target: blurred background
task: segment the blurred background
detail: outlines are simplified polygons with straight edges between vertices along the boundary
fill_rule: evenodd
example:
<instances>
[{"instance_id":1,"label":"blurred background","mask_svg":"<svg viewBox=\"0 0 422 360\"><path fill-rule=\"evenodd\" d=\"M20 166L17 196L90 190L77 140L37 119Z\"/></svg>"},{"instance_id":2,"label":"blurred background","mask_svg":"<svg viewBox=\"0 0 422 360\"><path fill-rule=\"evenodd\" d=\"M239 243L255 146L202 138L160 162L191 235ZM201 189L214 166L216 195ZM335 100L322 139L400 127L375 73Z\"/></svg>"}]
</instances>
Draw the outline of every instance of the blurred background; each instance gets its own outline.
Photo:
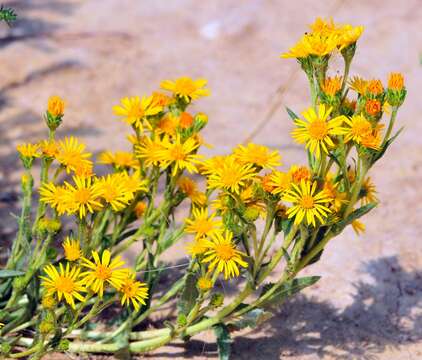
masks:
<instances>
[{"instance_id":1,"label":"blurred background","mask_svg":"<svg viewBox=\"0 0 422 360\"><path fill-rule=\"evenodd\" d=\"M58 95L67 100L64 122L58 135L74 134L82 138L95 155L103 149L122 150L129 146L125 138L129 128L114 116L111 109L122 97L147 94L158 88L161 80L186 76L208 78L212 96L197 101L193 110L209 114L209 124L204 134L207 141L215 146L207 154L228 153L237 143L249 140L279 149L285 165L304 162L302 147L294 144L289 134L292 125L283 107L288 106L298 113L309 106L309 95L305 77L294 60L279 59L279 55L293 45L317 16L334 18L336 22L365 26L350 74L381 79L385 84L390 71L399 71L405 75L408 97L399 114L398 126L405 125L405 131L371 174L377 186L380 206L365 218L367 232L358 238L350 229L329 245L320 262L305 271L310 274L322 275L321 282L286 304L275 318L258 330L240 334L233 346L233 359L422 359L422 139L421 101L422 5L421 0L337 0L315 1L266 0L222 1L166 0L159 1L123 0L29 0L2 2L16 10L19 19L10 29L3 22L0 27L0 246L16 229L14 218L10 214L18 210L19 160L14 148L19 142L39 140L47 134L42 117L49 95ZM206 334L191 342L189 347L179 344L161 349L149 356L155 359L172 357L215 358L215 349ZM340 59L334 59L333 64L341 64ZM176 259L184 254L171 254Z\"/></svg>"}]
</instances>

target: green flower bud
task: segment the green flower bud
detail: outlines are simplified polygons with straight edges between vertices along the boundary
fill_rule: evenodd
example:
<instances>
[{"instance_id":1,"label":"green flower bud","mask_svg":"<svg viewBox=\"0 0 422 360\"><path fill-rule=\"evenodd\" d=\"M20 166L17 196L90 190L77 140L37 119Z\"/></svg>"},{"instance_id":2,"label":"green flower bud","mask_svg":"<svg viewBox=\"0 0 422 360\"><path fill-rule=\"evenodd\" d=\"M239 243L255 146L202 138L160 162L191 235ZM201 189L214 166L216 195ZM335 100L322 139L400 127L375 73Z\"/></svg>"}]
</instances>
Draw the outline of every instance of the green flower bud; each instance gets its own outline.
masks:
<instances>
[{"instance_id":1,"label":"green flower bud","mask_svg":"<svg viewBox=\"0 0 422 360\"><path fill-rule=\"evenodd\" d=\"M223 305L224 301L224 295L221 293L214 293L211 298L210 303L211 306L215 308L221 307Z\"/></svg>"}]
</instances>

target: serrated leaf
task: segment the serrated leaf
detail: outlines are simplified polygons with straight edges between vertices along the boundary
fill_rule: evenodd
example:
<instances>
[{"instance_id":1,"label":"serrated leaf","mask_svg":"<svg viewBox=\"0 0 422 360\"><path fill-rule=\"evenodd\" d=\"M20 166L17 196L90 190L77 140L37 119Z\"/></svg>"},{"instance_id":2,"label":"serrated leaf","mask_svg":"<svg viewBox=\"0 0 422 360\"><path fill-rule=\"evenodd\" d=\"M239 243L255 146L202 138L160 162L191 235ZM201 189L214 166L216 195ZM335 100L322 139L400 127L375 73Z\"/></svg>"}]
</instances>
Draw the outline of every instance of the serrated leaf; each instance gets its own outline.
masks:
<instances>
[{"instance_id":1,"label":"serrated leaf","mask_svg":"<svg viewBox=\"0 0 422 360\"><path fill-rule=\"evenodd\" d=\"M234 327L237 331L243 329L247 327L254 328L256 327L273 316L273 314L260 308L256 308L239 317L236 321L231 322L229 325Z\"/></svg>"},{"instance_id":2,"label":"serrated leaf","mask_svg":"<svg viewBox=\"0 0 422 360\"><path fill-rule=\"evenodd\" d=\"M11 270L3 269L4 270L0 270L0 278L11 278L21 276L25 274L24 272L15 270Z\"/></svg>"},{"instance_id":3,"label":"serrated leaf","mask_svg":"<svg viewBox=\"0 0 422 360\"><path fill-rule=\"evenodd\" d=\"M299 116L294 113L290 108L286 107L285 107L287 112L289 116L293 121L299 118Z\"/></svg>"},{"instance_id":4,"label":"serrated leaf","mask_svg":"<svg viewBox=\"0 0 422 360\"><path fill-rule=\"evenodd\" d=\"M230 336L230 334L227 327L223 324L218 324L213 327L217 342L218 351L219 357L220 360L228 360L230 359L231 349L232 340Z\"/></svg>"},{"instance_id":5,"label":"serrated leaf","mask_svg":"<svg viewBox=\"0 0 422 360\"><path fill-rule=\"evenodd\" d=\"M287 298L312 285L316 283L321 277L319 276L312 276L308 277L305 277L293 279L293 280L280 286L280 287L274 294L270 296L270 298L264 301L262 305L269 306L283 303ZM261 295L262 296L272 287L265 288L265 286Z\"/></svg>"},{"instance_id":6,"label":"serrated leaf","mask_svg":"<svg viewBox=\"0 0 422 360\"><path fill-rule=\"evenodd\" d=\"M190 311L193 307L199 294L196 286L197 280L197 276L192 273L188 273L186 277L185 285L184 286L179 300L178 305L179 312L183 314L188 315Z\"/></svg>"}]
</instances>

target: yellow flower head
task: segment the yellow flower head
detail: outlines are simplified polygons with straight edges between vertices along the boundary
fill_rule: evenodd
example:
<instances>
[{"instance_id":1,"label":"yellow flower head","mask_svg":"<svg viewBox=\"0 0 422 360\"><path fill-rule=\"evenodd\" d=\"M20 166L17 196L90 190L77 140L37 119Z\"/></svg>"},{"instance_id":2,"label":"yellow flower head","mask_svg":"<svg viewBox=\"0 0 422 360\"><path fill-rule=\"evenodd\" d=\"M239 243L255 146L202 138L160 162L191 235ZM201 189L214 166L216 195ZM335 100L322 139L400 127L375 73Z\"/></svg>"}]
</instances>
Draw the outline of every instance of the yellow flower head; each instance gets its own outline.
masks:
<instances>
[{"instance_id":1,"label":"yellow flower head","mask_svg":"<svg viewBox=\"0 0 422 360\"><path fill-rule=\"evenodd\" d=\"M172 99L168 96L160 92L156 91L152 93L152 102L153 106L159 106L164 107L168 105L172 102Z\"/></svg>"},{"instance_id":2,"label":"yellow flower head","mask_svg":"<svg viewBox=\"0 0 422 360\"><path fill-rule=\"evenodd\" d=\"M340 192L338 189L339 183L334 181L333 175L331 173L327 174L327 175L325 180L323 189L328 198L330 198L332 206L332 209L336 212L340 211L342 205L348 202L347 198L346 200L347 194L344 192Z\"/></svg>"},{"instance_id":3,"label":"yellow flower head","mask_svg":"<svg viewBox=\"0 0 422 360\"><path fill-rule=\"evenodd\" d=\"M340 49L341 50L348 46L353 44L356 43L362 34L364 30L364 27L362 26L353 27L352 25L346 24L339 29L339 39L338 41Z\"/></svg>"},{"instance_id":4,"label":"yellow flower head","mask_svg":"<svg viewBox=\"0 0 422 360\"><path fill-rule=\"evenodd\" d=\"M100 188L94 184L92 178L87 178L76 176L73 177L74 186L65 181L65 184L67 191L65 194L67 203L69 207L65 211L70 214L78 214L81 219L85 217L88 213L92 213L96 210L102 208L102 204L99 200L100 196L102 196L102 192Z\"/></svg>"},{"instance_id":5,"label":"yellow flower head","mask_svg":"<svg viewBox=\"0 0 422 360\"><path fill-rule=\"evenodd\" d=\"M47 183L43 183L39 189L40 196L40 200L44 203L49 205L58 212L58 215L63 215L69 208L71 204L69 202L69 192L66 188L61 186L56 186L54 183L51 182Z\"/></svg>"},{"instance_id":6,"label":"yellow flower head","mask_svg":"<svg viewBox=\"0 0 422 360\"><path fill-rule=\"evenodd\" d=\"M50 296L46 295L42 297L42 299L41 304L44 309L53 309L56 305L57 303L53 296Z\"/></svg>"},{"instance_id":7,"label":"yellow flower head","mask_svg":"<svg viewBox=\"0 0 422 360\"><path fill-rule=\"evenodd\" d=\"M211 280L207 277L205 276L203 276L199 278L197 282L197 286L201 291L205 292L211 289L213 285Z\"/></svg>"},{"instance_id":8,"label":"yellow flower head","mask_svg":"<svg viewBox=\"0 0 422 360\"><path fill-rule=\"evenodd\" d=\"M338 39L338 35L335 33L327 34L329 35L318 33L310 33L304 35L299 41L296 45L289 49L289 52L281 55L282 58L304 58L312 55L320 57L325 56L330 54L337 49Z\"/></svg>"},{"instance_id":9,"label":"yellow flower head","mask_svg":"<svg viewBox=\"0 0 422 360\"><path fill-rule=\"evenodd\" d=\"M26 143L24 144L17 145L17 147L16 148L19 154L22 158L36 158L40 156L38 152L39 148L39 145L37 144Z\"/></svg>"},{"instance_id":10,"label":"yellow flower head","mask_svg":"<svg viewBox=\"0 0 422 360\"><path fill-rule=\"evenodd\" d=\"M237 160L243 164L252 164L258 167L258 168L273 169L276 167L281 165L281 158L280 154L276 151L272 151L265 146L250 143L246 146L240 145L234 150L234 156Z\"/></svg>"},{"instance_id":11,"label":"yellow flower head","mask_svg":"<svg viewBox=\"0 0 422 360\"><path fill-rule=\"evenodd\" d=\"M66 260L71 261L75 261L80 259L82 255L82 254L79 241L71 238L67 236L62 245L62 246L64 250Z\"/></svg>"},{"instance_id":12,"label":"yellow flower head","mask_svg":"<svg viewBox=\"0 0 422 360\"><path fill-rule=\"evenodd\" d=\"M139 169L131 174L124 172L119 173L114 175L115 177L120 179L122 185L126 192L128 197L133 198L135 193L142 191L148 191L148 181L145 179L142 180Z\"/></svg>"},{"instance_id":13,"label":"yellow flower head","mask_svg":"<svg viewBox=\"0 0 422 360\"><path fill-rule=\"evenodd\" d=\"M377 96L378 95L382 94L384 90L382 83L379 79L373 79L367 82L366 90L369 94Z\"/></svg>"},{"instance_id":14,"label":"yellow flower head","mask_svg":"<svg viewBox=\"0 0 422 360\"><path fill-rule=\"evenodd\" d=\"M135 154L139 159L143 160L147 167L155 166L159 165L162 158L162 152L165 148L162 140L157 136L153 140L149 137L145 136L146 137L142 137L139 144L135 146Z\"/></svg>"},{"instance_id":15,"label":"yellow flower head","mask_svg":"<svg viewBox=\"0 0 422 360\"><path fill-rule=\"evenodd\" d=\"M119 256L114 259L111 259L111 254L109 250L104 250L101 259L97 251L92 251L92 256L94 261L84 258L82 260L84 265L88 270L80 274L81 275L86 286L91 288L94 293L98 294L101 299L103 297L104 289L107 283L113 286L115 289L120 290L128 275L128 270L120 267L124 265L124 263Z\"/></svg>"},{"instance_id":16,"label":"yellow flower head","mask_svg":"<svg viewBox=\"0 0 422 360\"><path fill-rule=\"evenodd\" d=\"M147 203L143 201L139 201L136 205L134 211L136 215L137 218L141 218L145 212L147 208Z\"/></svg>"},{"instance_id":17,"label":"yellow flower head","mask_svg":"<svg viewBox=\"0 0 422 360\"><path fill-rule=\"evenodd\" d=\"M355 91L359 94L361 95L365 94L368 85L368 81L358 76L353 76L349 82L349 84L350 88Z\"/></svg>"},{"instance_id":18,"label":"yellow flower head","mask_svg":"<svg viewBox=\"0 0 422 360\"><path fill-rule=\"evenodd\" d=\"M178 118L172 114L168 113L162 118L161 118L157 124L156 130L158 134L166 134L171 136L175 136L177 128L178 124Z\"/></svg>"},{"instance_id":19,"label":"yellow flower head","mask_svg":"<svg viewBox=\"0 0 422 360\"><path fill-rule=\"evenodd\" d=\"M58 143L59 151L56 157L60 164L64 166L68 174L71 171L75 171L84 167L92 168L92 162L87 159L91 157L91 153L84 153L85 145L79 142L75 137L71 136L66 138Z\"/></svg>"},{"instance_id":20,"label":"yellow flower head","mask_svg":"<svg viewBox=\"0 0 422 360\"><path fill-rule=\"evenodd\" d=\"M312 176L311 172L308 167L304 166L302 166L292 165L289 171L290 180L297 184L300 184L302 180L309 181L310 181Z\"/></svg>"},{"instance_id":21,"label":"yellow flower head","mask_svg":"<svg viewBox=\"0 0 422 360\"><path fill-rule=\"evenodd\" d=\"M95 185L96 189L106 204L110 205L113 210L117 212L123 210L129 203L133 196L132 192L129 192L125 187L121 180L121 176L118 174L110 174L105 177L98 179Z\"/></svg>"},{"instance_id":22,"label":"yellow flower head","mask_svg":"<svg viewBox=\"0 0 422 360\"><path fill-rule=\"evenodd\" d=\"M39 143L39 146L41 150L42 155L49 158L55 158L59 153L58 143L53 140L47 141L49 140L44 140Z\"/></svg>"},{"instance_id":23,"label":"yellow flower head","mask_svg":"<svg viewBox=\"0 0 422 360\"><path fill-rule=\"evenodd\" d=\"M364 116L360 115L355 115L351 118L345 118L344 121L346 126L345 127L346 130L344 139L346 143L352 140L353 141L358 144L362 144L362 139L369 134L372 133L372 125Z\"/></svg>"},{"instance_id":24,"label":"yellow flower head","mask_svg":"<svg viewBox=\"0 0 422 360\"><path fill-rule=\"evenodd\" d=\"M327 147L334 147L334 143L332 137L338 135L342 135L345 129L341 127L345 118L344 116L335 117L334 119L328 120L332 110L332 108L326 109L325 105L320 104L318 110L318 115L313 108L310 108L302 114L306 120L296 119L295 122L297 128L292 131L292 136L297 143L306 143L306 148L318 158L321 156L321 149L328 154L328 150Z\"/></svg>"},{"instance_id":25,"label":"yellow flower head","mask_svg":"<svg viewBox=\"0 0 422 360\"><path fill-rule=\"evenodd\" d=\"M208 187L212 189L218 188L230 191L239 194L241 189L245 187L248 181L253 179L256 175L256 171L254 168L253 164L242 164L233 156L225 156L221 164L217 163L213 165L209 163L206 165L215 167L209 169L210 174L208 177Z\"/></svg>"},{"instance_id":26,"label":"yellow flower head","mask_svg":"<svg viewBox=\"0 0 422 360\"><path fill-rule=\"evenodd\" d=\"M187 218L185 221L186 225L185 232L195 234L195 238L198 239L207 236L212 236L215 232L219 231L222 224L221 220L214 220L216 215L215 213L208 216L208 209L205 208L201 209L194 208L192 211L193 218Z\"/></svg>"},{"instance_id":27,"label":"yellow flower head","mask_svg":"<svg viewBox=\"0 0 422 360\"><path fill-rule=\"evenodd\" d=\"M107 151L100 154L99 159L99 163L108 165L112 165L118 169L135 168L139 166L139 164L137 160L134 156L132 152L117 151L113 154L111 151Z\"/></svg>"},{"instance_id":28,"label":"yellow flower head","mask_svg":"<svg viewBox=\"0 0 422 360\"><path fill-rule=\"evenodd\" d=\"M335 34L338 30L337 27L332 18L328 19L330 20L325 20L319 17L317 17L314 23L310 25L309 26L312 32L327 36L331 34Z\"/></svg>"},{"instance_id":29,"label":"yellow flower head","mask_svg":"<svg viewBox=\"0 0 422 360\"><path fill-rule=\"evenodd\" d=\"M317 193L316 192L317 182L303 181L299 184L301 185L292 184L292 188L284 193L283 200L292 203L292 207L288 209L286 213L289 219L295 217L294 223L298 225L304 222L308 225L316 226L315 217L319 220L321 224L324 224L326 218L331 211L325 204L330 202L331 200L323 190Z\"/></svg>"},{"instance_id":30,"label":"yellow flower head","mask_svg":"<svg viewBox=\"0 0 422 360\"><path fill-rule=\"evenodd\" d=\"M148 289L145 283L141 283L135 279L135 275L133 272L129 272L123 282L120 288L121 298L121 304L123 305L127 304L128 307L131 302L136 312L141 308L139 304L146 305L145 301L148 297Z\"/></svg>"},{"instance_id":31,"label":"yellow flower head","mask_svg":"<svg viewBox=\"0 0 422 360\"><path fill-rule=\"evenodd\" d=\"M65 267L60 262L59 267L59 271L52 265L47 265L44 269L47 276L39 276L42 280L42 286L47 290L47 296L57 296L58 301L61 301L63 297L67 303L73 308L75 308L75 298L81 302L85 301L84 297L79 293L85 291L84 282L80 278L80 268L75 266L71 267L68 262Z\"/></svg>"},{"instance_id":32,"label":"yellow flower head","mask_svg":"<svg viewBox=\"0 0 422 360\"><path fill-rule=\"evenodd\" d=\"M195 181L185 176L179 178L178 183L177 183L181 191L189 197L191 197L198 189L197 185Z\"/></svg>"},{"instance_id":33,"label":"yellow flower head","mask_svg":"<svg viewBox=\"0 0 422 360\"><path fill-rule=\"evenodd\" d=\"M364 181L361 188L359 196L361 200L362 205L366 205L370 203L378 203L379 201L376 195L377 193L375 184L372 181L370 177L367 177Z\"/></svg>"},{"instance_id":34,"label":"yellow flower head","mask_svg":"<svg viewBox=\"0 0 422 360\"><path fill-rule=\"evenodd\" d=\"M324 81L322 85L322 89L325 94L329 96L335 96L341 90L342 84L342 77L340 76L336 76L332 77L327 77Z\"/></svg>"},{"instance_id":35,"label":"yellow flower head","mask_svg":"<svg viewBox=\"0 0 422 360\"><path fill-rule=\"evenodd\" d=\"M126 97L121 100L121 105L117 105L113 107L113 111L115 115L123 117L125 122L131 125L138 130L143 131L145 125L148 129L151 127L148 121L148 117L156 115L163 110L162 106L158 105L154 100L153 96L140 98L138 95L133 97Z\"/></svg>"},{"instance_id":36,"label":"yellow flower head","mask_svg":"<svg viewBox=\"0 0 422 360\"><path fill-rule=\"evenodd\" d=\"M213 271L215 269L220 273L224 273L224 278L226 279L240 275L239 266L247 269L248 263L241 258L246 255L242 252L236 249L236 246L233 242L233 235L230 231L226 231L223 233L218 232L213 235L212 240L207 240L207 245L209 249L204 253L203 263L209 263L209 271Z\"/></svg>"},{"instance_id":37,"label":"yellow flower head","mask_svg":"<svg viewBox=\"0 0 422 360\"><path fill-rule=\"evenodd\" d=\"M368 99L365 104L365 111L368 115L372 116L376 116L381 112L382 108L381 102L377 99Z\"/></svg>"},{"instance_id":38,"label":"yellow flower head","mask_svg":"<svg viewBox=\"0 0 422 360\"><path fill-rule=\"evenodd\" d=\"M194 80L188 77L182 77L173 81L167 80L161 82L160 87L165 90L172 91L173 95L183 99L186 103L204 96L210 96L210 91L204 88L207 84L207 79L200 79Z\"/></svg>"},{"instance_id":39,"label":"yellow flower head","mask_svg":"<svg viewBox=\"0 0 422 360\"><path fill-rule=\"evenodd\" d=\"M201 238L203 239L196 239L192 242L187 245L186 248L188 253L194 258L205 253L208 249L208 244L206 238Z\"/></svg>"},{"instance_id":40,"label":"yellow flower head","mask_svg":"<svg viewBox=\"0 0 422 360\"><path fill-rule=\"evenodd\" d=\"M186 169L189 173L199 172L195 164L201 156L194 153L200 145L191 137L183 142L179 134L173 139L171 141L169 137L165 137L162 143L163 148L158 155L160 159L160 167L165 169L171 166L173 167L172 174L174 176L180 171Z\"/></svg>"},{"instance_id":41,"label":"yellow flower head","mask_svg":"<svg viewBox=\"0 0 422 360\"><path fill-rule=\"evenodd\" d=\"M392 73L389 75L388 82L388 89L392 90L399 91L403 90L404 86L404 78L402 74L400 73Z\"/></svg>"},{"instance_id":42,"label":"yellow flower head","mask_svg":"<svg viewBox=\"0 0 422 360\"><path fill-rule=\"evenodd\" d=\"M270 176L268 184L272 188L271 193L275 194L281 194L288 190L292 181L290 173L287 173L279 171L274 171Z\"/></svg>"},{"instance_id":43,"label":"yellow flower head","mask_svg":"<svg viewBox=\"0 0 422 360\"><path fill-rule=\"evenodd\" d=\"M178 125L179 125L181 129L187 129L191 127L194 121L194 119L192 115L187 112L182 112L179 117L178 121Z\"/></svg>"},{"instance_id":44,"label":"yellow flower head","mask_svg":"<svg viewBox=\"0 0 422 360\"><path fill-rule=\"evenodd\" d=\"M65 101L58 96L52 96L48 99L48 103L47 110L52 116L59 117L63 116L65 107Z\"/></svg>"}]
</instances>

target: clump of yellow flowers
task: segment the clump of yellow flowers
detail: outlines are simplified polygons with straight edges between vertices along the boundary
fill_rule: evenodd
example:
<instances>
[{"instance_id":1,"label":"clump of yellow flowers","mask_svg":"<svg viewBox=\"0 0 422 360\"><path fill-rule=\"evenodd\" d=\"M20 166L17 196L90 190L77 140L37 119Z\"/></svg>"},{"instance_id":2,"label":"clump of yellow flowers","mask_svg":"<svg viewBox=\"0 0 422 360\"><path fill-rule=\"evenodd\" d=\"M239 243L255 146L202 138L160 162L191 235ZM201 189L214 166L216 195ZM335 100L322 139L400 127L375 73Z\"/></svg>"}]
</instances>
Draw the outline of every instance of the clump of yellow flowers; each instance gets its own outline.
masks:
<instances>
[{"instance_id":1,"label":"clump of yellow flowers","mask_svg":"<svg viewBox=\"0 0 422 360\"><path fill-rule=\"evenodd\" d=\"M22 177L22 212L18 219L19 228L7 261L0 270L0 357L38 359L52 351L119 353L123 354L146 352L179 338L186 339L202 331L213 328L220 343L228 344L229 332L257 324L271 316L271 310L290 295L317 282L318 276L298 277L299 271L320 259L327 243L350 225L360 235L366 228L359 219L378 204L376 189L368 173L370 169L385 153L400 131L393 134L397 113L407 94L401 73L390 74L387 82L355 76L349 78L350 66L363 28L317 19L308 32L282 57L296 58L309 80L311 98L309 107L298 115L288 108L294 141L303 145L305 163L284 167L278 150L252 143L236 146L231 153L207 158L201 152L201 146L206 144L200 132L208 123L207 114L190 112L190 104L210 94L206 80L186 77L163 81L159 89L148 96L127 96L112 108L116 118L126 122L131 132L127 137L129 150L105 151L95 161L79 138L72 136L58 138L56 132L65 117L67 104L58 96L50 97L44 117L48 130L48 138L35 143L19 144L17 148L24 170ZM180 240L185 250L180 256L189 256L189 262L178 264L165 263L161 256ZM169 304L176 304L177 314L164 321L164 327L156 329L148 317ZM238 291L226 300L217 283L218 279L236 282ZM330 69L330 57L340 55L344 60L343 76ZM163 287L161 277L171 271L175 281ZM40 166L40 179L35 181L33 175L34 165ZM220 355L227 356L227 346L221 346Z\"/></svg>"}]
</instances>

